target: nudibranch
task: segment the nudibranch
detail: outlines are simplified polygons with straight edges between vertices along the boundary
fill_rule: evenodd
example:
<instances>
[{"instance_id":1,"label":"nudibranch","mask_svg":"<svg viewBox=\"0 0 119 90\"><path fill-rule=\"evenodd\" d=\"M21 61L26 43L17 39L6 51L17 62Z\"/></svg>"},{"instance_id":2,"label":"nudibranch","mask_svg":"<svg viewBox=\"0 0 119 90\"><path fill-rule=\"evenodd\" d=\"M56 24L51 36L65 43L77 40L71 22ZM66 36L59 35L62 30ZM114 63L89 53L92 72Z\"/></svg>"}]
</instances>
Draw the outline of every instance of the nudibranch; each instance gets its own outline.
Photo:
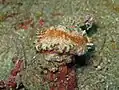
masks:
<instances>
[{"instance_id":1,"label":"nudibranch","mask_svg":"<svg viewBox=\"0 0 119 90\"><path fill-rule=\"evenodd\" d=\"M79 56L84 54L86 53L88 49L88 45L92 45L88 37L83 36L82 34L75 30L73 31L67 29L66 27L62 26L59 26L55 27L51 27L45 30L41 33L38 34L35 47L36 47L37 52L45 54L46 56L45 60L51 62L55 63L55 69L54 67L50 68L50 70L55 72L55 70L57 70L59 65L63 64L70 63L72 60L72 56L77 55Z\"/></svg>"}]
</instances>

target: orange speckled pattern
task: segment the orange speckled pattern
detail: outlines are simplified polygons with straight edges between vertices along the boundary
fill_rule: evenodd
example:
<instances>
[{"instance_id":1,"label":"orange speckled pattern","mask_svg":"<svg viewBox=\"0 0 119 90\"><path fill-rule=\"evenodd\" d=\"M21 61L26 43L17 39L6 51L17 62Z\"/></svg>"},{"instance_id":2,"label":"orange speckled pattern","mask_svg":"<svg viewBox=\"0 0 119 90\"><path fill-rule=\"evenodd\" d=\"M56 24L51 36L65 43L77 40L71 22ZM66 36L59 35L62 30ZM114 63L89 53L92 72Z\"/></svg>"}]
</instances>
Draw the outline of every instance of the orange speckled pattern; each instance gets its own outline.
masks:
<instances>
[{"instance_id":1,"label":"orange speckled pattern","mask_svg":"<svg viewBox=\"0 0 119 90\"><path fill-rule=\"evenodd\" d=\"M74 42L79 45L80 45L84 44L88 42L87 38L81 35L73 35L72 33L68 33L64 31L60 30L54 30L56 29L52 30L46 30L46 32L40 35L42 36L41 39L43 39L45 37L49 37L50 38L54 37L58 37L63 39L70 40Z\"/></svg>"}]
</instances>

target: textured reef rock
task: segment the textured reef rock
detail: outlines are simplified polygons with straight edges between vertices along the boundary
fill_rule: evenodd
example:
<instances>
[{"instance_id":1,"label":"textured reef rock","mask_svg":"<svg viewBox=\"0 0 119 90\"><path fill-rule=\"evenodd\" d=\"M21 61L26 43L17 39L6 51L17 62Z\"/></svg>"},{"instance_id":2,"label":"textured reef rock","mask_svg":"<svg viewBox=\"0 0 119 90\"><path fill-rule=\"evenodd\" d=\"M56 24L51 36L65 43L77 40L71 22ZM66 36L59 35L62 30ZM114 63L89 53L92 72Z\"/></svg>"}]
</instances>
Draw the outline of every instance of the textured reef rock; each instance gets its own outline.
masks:
<instances>
[{"instance_id":1,"label":"textured reef rock","mask_svg":"<svg viewBox=\"0 0 119 90\"><path fill-rule=\"evenodd\" d=\"M16 88L20 87L19 86L21 82L21 71L23 70L24 64L23 60L20 60L15 58L13 61L13 62L15 65L13 69L11 71L9 76L7 80L3 81L4 80L0 80L0 90L20 90Z\"/></svg>"}]
</instances>

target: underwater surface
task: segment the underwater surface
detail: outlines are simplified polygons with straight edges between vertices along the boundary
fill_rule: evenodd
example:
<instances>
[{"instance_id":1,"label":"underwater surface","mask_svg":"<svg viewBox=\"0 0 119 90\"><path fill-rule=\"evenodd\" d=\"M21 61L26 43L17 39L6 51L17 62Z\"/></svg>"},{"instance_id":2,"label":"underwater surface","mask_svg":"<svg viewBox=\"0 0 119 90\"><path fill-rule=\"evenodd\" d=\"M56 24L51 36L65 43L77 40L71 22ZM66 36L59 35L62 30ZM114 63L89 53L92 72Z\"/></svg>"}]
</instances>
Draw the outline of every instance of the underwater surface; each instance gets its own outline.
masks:
<instances>
[{"instance_id":1,"label":"underwater surface","mask_svg":"<svg viewBox=\"0 0 119 90\"><path fill-rule=\"evenodd\" d=\"M88 53L88 58L86 57L78 58L76 61L76 69L77 77L78 83L77 81L78 89L76 90L119 90L119 35L119 0L0 0L0 55L0 80L7 80L7 79L10 74L11 70L14 66L12 62L13 57L17 57L16 56L27 63L26 66L27 69L24 75L25 81L30 83L28 87L30 87L30 90L47 90L48 86L36 83L34 83L32 79L30 79L33 75L33 73L37 73L41 78L42 76L40 72L37 72L41 69L37 66L40 60L43 64L42 60L42 56L38 56L35 49L34 48L34 42L36 39L36 32L41 31L45 28L51 27L56 25L71 26L75 24L81 24L84 22L85 18L87 15L91 15L94 19L96 27L91 31L88 32L88 36L93 39L92 40L95 46L95 50L90 53ZM27 76L29 77L25 77L25 75ZM38 69L33 69L36 68Z\"/></svg>"}]
</instances>

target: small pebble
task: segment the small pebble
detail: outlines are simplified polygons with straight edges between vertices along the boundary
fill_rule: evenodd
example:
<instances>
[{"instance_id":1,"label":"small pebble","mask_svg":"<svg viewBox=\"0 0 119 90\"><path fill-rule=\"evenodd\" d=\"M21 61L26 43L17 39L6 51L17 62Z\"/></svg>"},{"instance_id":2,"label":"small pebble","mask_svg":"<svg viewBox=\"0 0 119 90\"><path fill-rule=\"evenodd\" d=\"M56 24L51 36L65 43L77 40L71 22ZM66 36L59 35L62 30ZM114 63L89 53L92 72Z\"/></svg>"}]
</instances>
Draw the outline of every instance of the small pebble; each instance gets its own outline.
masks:
<instances>
[{"instance_id":1,"label":"small pebble","mask_svg":"<svg viewBox=\"0 0 119 90\"><path fill-rule=\"evenodd\" d=\"M101 70L101 66L97 66L96 70Z\"/></svg>"}]
</instances>

